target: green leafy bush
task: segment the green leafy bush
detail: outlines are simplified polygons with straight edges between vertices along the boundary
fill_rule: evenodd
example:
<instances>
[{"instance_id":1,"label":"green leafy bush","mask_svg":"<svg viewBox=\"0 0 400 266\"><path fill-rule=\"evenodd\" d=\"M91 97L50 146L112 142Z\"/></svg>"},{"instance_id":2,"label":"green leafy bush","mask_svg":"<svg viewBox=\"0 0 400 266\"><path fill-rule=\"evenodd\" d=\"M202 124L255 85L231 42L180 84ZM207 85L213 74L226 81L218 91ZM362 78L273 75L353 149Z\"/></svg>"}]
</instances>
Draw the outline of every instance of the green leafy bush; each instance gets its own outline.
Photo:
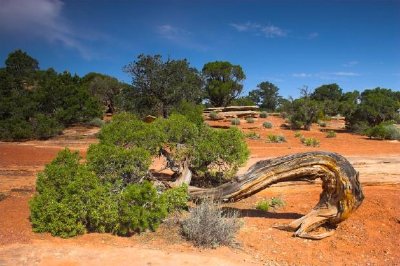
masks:
<instances>
[{"instance_id":1,"label":"green leafy bush","mask_svg":"<svg viewBox=\"0 0 400 266\"><path fill-rule=\"evenodd\" d=\"M47 139L60 133L61 133L63 126L59 124L57 120L55 118L47 116L43 114L37 114L33 119L33 129L35 137L39 139Z\"/></svg>"},{"instance_id":2,"label":"green leafy bush","mask_svg":"<svg viewBox=\"0 0 400 266\"><path fill-rule=\"evenodd\" d=\"M88 150L87 155L87 161L88 165L97 175L101 179L105 182L109 182L115 185L121 189L129 183L138 183L144 179L147 175L147 171L151 163L151 157L149 152L142 148L135 147L128 149L113 145L97 144L92 144Z\"/></svg>"},{"instance_id":3,"label":"green leafy bush","mask_svg":"<svg viewBox=\"0 0 400 266\"><path fill-rule=\"evenodd\" d=\"M336 136L336 132L332 130L329 130L327 133L326 137L329 138L335 138Z\"/></svg>"},{"instance_id":4,"label":"green leafy bush","mask_svg":"<svg viewBox=\"0 0 400 266\"><path fill-rule=\"evenodd\" d=\"M178 187L166 190L162 195L166 203L168 212L170 212L182 210L187 209L187 203L189 199L188 189L188 185L183 185Z\"/></svg>"},{"instance_id":5,"label":"green leafy bush","mask_svg":"<svg viewBox=\"0 0 400 266\"><path fill-rule=\"evenodd\" d=\"M263 125L264 128L272 128L272 126L273 126L271 122L264 122Z\"/></svg>"},{"instance_id":6,"label":"green leafy bush","mask_svg":"<svg viewBox=\"0 0 400 266\"><path fill-rule=\"evenodd\" d=\"M260 113L259 117L262 118L267 118L268 116L267 112L264 111Z\"/></svg>"},{"instance_id":7,"label":"green leafy bush","mask_svg":"<svg viewBox=\"0 0 400 266\"><path fill-rule=\"evenodd\" d=\"M201 126L204 122L203 115L203 111L204 107L201 105L195 104L191 102L185 101L181 101L179 105L173 107L172 110L171 114L179 114L184 116L188 119L187 120L197 125L197 126Z\"/></svg>"},{"instance_id":8,"label":"green leafy bush","mask_svg":"<svg viewBox=\"0 0 400 266\"><path fill-rule=\"evenodd\" d=\"M308 138L301 138L301 142L306 146L310 146L315 147L320 145L320 144L319 140L316 139L312 137Z\"/></svg>"},{"instance_id":9,"label":"green leafy bush","mask_svg":"<svg viewBox=\"0 0 400 266\"><path fill-rule=\"evenodd\" d=\"M247 123L254 123L255 121L253 117L247 117L246 120Z\"/></svg>"},{"instance_id":10,"label":"green leafy bush","mask_svg":"<svg viewBox=\"0 0 400 266\"><path fill-rule=\"evenodd\" d=\"M182 233L187 239L193 242L196 246L211 247L213 248L222 245L232 245L234 241L235 235L241 226L240 222L237 218L238 214L233 212L224 215L219 206L210 201L203 201L201 204L191 210L190 215L187 219L182 222Z\"/></svg>"},{"instance_id":11,"label":"green leafy bush","mask_svg":"<svg viewBox=\"0 0 400 266\"><path fill-rule=\"evenodd\" d=\"M267 142L274 143L279 143L286 142L286 138L282 135L274 135L272 134L267 136Z\"/></svg>"},{"instance_id":12,"label":"green leafy bush","mask_svg":"<svg viewBox=\"0 0 400 266\"><path fill-rule=\"evenodd\" d=\"M260 139L260 135L255 132L251 131L253 132L250 132L245 135L247 137L245 138L256 140L256 139Z\"/></svg>"},{"instance_id":13,"label":"green leafy bush","mask_svg":"<svg viewBox=\"0 0 400 266\"><path fill-rule=\"evenodd\" d=\"M231 124L234 125L240 125L240 119L239 118L235 118L231 120Z\"/></svg>"},{"instance_id":14,"label":"green leafy bush","mask_svg":"<svg viewBox=\"0 0 400 266\"><path fill-rule=\"evenodd\" d=\"M376 126L367 129L365 132L366 135L371 138L383 139L394 140L400 140L400 129L393 124L389 123L382 123Z\"/></svg>"}]
</instances>

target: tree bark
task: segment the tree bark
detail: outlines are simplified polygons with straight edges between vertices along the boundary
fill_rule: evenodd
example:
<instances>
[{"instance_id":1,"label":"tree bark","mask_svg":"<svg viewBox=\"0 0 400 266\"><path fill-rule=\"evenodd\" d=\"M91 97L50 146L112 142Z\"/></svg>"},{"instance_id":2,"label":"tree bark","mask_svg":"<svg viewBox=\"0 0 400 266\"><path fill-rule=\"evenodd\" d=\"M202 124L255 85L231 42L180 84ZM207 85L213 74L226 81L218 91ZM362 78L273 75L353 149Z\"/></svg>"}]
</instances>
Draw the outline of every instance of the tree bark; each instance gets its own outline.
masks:
<instances>
[{"instance_id":1,"label":"tree bark","mask_svg":"<svg viewBox=\"0 0 400 266\"><path fill-rule=\"evenodd\" d=\"M320 234L311 234L311 232L323 225L327 224L335 226L342 221L348 218L350 214L358 208L362 202L364 198L361 186L359 181L358 174L353 167L345 158L338 154L327 152L306 152L257 162L244 174L235 178L230 182L212 189L190 188L190 194L193 199L200 199L205 197L209 197L215 200L230 201L237 201L251 196L273 184L286 181L313 180L321 177L323 190L320 196L320 200L310 213L297 220L287 225L276 227L285 230L294 231L294 236L312 239L321 239L334 234L333 230Z\"/></svg>"}]
</instances>

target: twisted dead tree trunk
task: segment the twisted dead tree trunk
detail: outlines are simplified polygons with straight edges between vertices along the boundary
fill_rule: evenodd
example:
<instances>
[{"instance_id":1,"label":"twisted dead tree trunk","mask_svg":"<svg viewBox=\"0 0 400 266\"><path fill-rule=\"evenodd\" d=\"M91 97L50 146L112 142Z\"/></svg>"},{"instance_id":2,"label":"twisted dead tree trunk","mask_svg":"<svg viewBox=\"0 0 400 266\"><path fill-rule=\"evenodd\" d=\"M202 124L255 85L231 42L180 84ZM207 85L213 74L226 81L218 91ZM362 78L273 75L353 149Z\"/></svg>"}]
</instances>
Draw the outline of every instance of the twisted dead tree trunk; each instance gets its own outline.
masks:
<instances>
[{"instance_id":1,"label":"twisted dead tree trunk","mask_svg":"<svg viewBox=\"0 0 400 266\"><path fill-rule=\"evenodd\" d=\"M235 178L230 182L215 188L207 189L195 188L191 187L190 194L193 199L199 198L210 197L216 200L231 201L237 201L251 196L273 184L286 181L313 180L321 178L323 191L320 195L320 200L310 213L294 221L287 225L277 227L285 230L294 231L294 236L312 239L321 239L332 235L334 231L318 234L309 233L324 224L335 225L348 218L350 214L358 208L363 201L364 197L358 177L358 173L346 159L338 154L326 152L306 152L257 162L244 174Z\"/></svg>"}]
</instances>

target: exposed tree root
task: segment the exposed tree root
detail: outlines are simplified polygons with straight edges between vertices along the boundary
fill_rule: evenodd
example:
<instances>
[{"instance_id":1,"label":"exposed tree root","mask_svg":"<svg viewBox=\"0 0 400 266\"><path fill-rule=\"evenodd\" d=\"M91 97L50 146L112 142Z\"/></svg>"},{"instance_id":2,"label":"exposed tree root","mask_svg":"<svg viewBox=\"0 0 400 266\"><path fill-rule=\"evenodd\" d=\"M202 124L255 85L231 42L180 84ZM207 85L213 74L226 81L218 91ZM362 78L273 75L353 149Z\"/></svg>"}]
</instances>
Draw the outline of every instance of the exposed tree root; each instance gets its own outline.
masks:
<instances>
[{"instance_id":1,"label":"exposed tree root","mask_svg":"<svg viewBox=\"0 0 400 266\"><path fill-rule=\"evenodd\" d=\"M190 194L193 199L208 197L218 200L229 201L237 201L251 196L273 184L286 181L313 180L321 177L323 190L320 195L320 199L318 203L311 212L288 225L276 227L278 228L290 231L294 231L294 236L312 239L322 239L333 234L333 230L320 234L311 234L311 232L323 225L327 224L333 226L348 218L350 214L358 208L362 202L364 198L361 186L359 181L358 174L349 162L339 154L326 152L306 152L257 162L244 174L235 178L230 182L212 189L190 188ZM191 184L186 171L186 178L183 178L187 184Z\"/></svg>"}]
</instances>

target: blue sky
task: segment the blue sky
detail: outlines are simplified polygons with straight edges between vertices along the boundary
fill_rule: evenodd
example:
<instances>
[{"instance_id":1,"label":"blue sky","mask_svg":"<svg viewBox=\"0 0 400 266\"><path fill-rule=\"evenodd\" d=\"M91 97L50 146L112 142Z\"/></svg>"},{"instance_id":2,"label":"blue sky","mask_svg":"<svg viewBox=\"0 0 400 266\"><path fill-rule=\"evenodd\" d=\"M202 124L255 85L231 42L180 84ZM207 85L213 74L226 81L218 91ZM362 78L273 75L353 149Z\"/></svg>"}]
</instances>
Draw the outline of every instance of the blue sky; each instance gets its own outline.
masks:
<instances>
[{"instance_id":1,"label":"blue sky","mask_svg":"<svg viewBox=\"0 0 400 266\"><path fill-rule=\"evenodd\" d=\"M222 60L241 65L247 77L244 83L244 95L262 81L269 81L280 87L280 95L297 97L302 86L307 85L311 90L322 84L337 83L346 91L357 89L362 90L379 86L399 90L400 86L400 1L277 1L241 0L188 1L68 0L0 0L0 61L3 65L8 53L20 47L40 62L41 70L52 66L58 71L67 70L82 76L91 71L108 74L130 83L130 77L121 70L123 66L135 60L138 54L158 54L176 59L187 58L192 65L200 70L206 62Z\"/></svg>"}]
</instances>

